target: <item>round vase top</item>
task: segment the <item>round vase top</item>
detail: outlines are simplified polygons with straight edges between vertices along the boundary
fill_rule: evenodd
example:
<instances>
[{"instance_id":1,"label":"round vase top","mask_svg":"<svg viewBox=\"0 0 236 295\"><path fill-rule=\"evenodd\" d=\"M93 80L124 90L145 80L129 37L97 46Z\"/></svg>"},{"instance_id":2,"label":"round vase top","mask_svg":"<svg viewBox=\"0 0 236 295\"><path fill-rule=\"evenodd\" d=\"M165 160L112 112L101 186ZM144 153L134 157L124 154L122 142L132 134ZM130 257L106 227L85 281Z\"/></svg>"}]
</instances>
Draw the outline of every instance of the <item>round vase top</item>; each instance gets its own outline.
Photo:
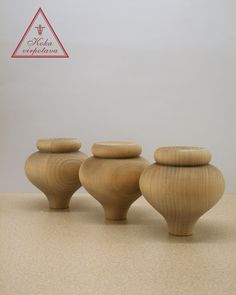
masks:
<instances>
[{"instance_id":1,"label":"round vase top","mask_svg":"<svg viewBox=\"0 0 236 295\"><path fill-rule=\"evenodd\" d=\"M174 166L194 166L205 165L209 163L211 159L211 155L210 151L206 148L201 147L179 146L174 146L172 147L163 147L159 148L155 151L154 156L155 161L159 164Z\"/></svg>"},{"instance_id":2,"label":"round vase top","mask_svg":"<svg viewBox=\"0 0 236 295\"><path fill-rule=\"evenodd\" d=\"M77 139L73 138L49 138L47 139L39 139L36 144L37 147L40 152L55 153L61 153L74 152L79 150L81 146L81 142Z\"/></svg>"},{"instance_id":3,"label":"round vase top","mask_svg":"<svg viewBox=\"0 0 236 295\"><path fill-rule=\"evenodd\" d=\"M137 157L141 154L142 150L142 148L140 145L133 142L119 141L108 141L106 142L100 142L93 144L92 148L92 152L95 157L104 158L132 158Z\"/></svg>"}]
</instances>

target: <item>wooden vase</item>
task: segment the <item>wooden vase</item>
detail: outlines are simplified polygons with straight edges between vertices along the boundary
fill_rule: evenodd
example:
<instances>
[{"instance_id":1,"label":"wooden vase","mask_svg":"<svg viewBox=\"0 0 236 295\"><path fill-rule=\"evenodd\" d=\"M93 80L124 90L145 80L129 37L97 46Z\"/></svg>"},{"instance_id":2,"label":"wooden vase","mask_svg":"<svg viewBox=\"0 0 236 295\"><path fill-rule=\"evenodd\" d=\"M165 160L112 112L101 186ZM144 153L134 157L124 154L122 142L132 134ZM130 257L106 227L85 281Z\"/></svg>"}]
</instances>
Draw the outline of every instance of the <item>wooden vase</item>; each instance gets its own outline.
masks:
<instances>
[{"instance_id":1,"label":"wooden vase","mask_svg":"<svg viewBox=\"0 0 236 295\"><path fill-rule=\"evenodd\" d=\"M169 233L178 236L183 236L192 235L193 227L197 220L217 202L224 192L225 184L222 173L214 166L209 164L211 158L211 154L206 148L192 147L164 147L156 150L154 157L156 162L144 170L140 178L140 188L144 197L157 211L163 215L168 225Z\"/></svg>"},{"instance_id":2,"label":"wooden vase","mask_svg":"<svg viewBox=\"0 0 236 295\"><path fill-rule=\"evenodd\" d=\"M130 142L100 142L102 143L97 143L92 146L92 152L94 156L87 159L81 166L79 173L79 177L84 188L104 207L106 219L113 220L119 220L126 219L127 213L130 206L141 194L139 187L139 179L143 169L149 165L149 162L140 156L142 149L140 145Z\"/></svg>"},{"instance_id":3,"label":"wooden vase","mask_svg":"<svg viewBox=\"0 0 236 295\"><path fill-rule=\"evenodd\" d=\"M73 194L81 185L78 176L79 169L83 161L87 158L86 154L79 151L81 144L77 139L72 139L56 138L54 139L42 139L38 140L36 145L39 151L34 153L26 160L25 167L25 171L26 175L31 182L45 194L49 202L49 207L53 209L64 209L68 208L70 200Z\"/></svg>"}]
</instances>

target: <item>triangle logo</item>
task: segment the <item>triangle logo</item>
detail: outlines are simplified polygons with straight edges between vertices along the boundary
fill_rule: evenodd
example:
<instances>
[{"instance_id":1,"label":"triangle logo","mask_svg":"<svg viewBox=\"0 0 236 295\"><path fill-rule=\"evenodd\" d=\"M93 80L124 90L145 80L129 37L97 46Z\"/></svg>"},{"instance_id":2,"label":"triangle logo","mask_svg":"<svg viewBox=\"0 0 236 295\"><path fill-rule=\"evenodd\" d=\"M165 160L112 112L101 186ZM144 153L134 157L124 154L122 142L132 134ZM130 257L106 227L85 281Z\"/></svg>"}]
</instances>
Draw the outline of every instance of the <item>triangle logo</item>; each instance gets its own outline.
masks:
<instances>
[{"instance_id":1,"label":"triangle logo","mask_svg":"<svg viewBox=\"0 0 236 295\"><path fill-rule=\"evenodd\" d=\"M67 53L55 32L41 8L39 8L36 14L27 29L16 48L11 57L14 58L67 58L69 57Z\"/></svg>"}]
</instances>

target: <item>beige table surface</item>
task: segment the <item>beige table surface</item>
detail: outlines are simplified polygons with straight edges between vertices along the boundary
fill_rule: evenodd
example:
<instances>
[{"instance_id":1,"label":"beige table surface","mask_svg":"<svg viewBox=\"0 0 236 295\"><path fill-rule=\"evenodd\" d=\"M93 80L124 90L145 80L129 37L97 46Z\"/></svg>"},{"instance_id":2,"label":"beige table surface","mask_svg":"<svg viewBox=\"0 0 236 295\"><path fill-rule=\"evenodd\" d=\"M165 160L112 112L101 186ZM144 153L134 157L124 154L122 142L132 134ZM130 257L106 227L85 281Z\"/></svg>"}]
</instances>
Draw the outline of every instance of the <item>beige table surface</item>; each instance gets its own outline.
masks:
<instances>
[{"instance_id":1,"label":"beige table surface","mask_svg":"<svg viewBox=\"0 0 236 295\"><path fill-rule=\"evenodd\" d=\"M136 201L131 208L126 222L104 222L103 211L99 204L89 195L83 194L74 196L69 210L61 211L50 211L47 206L47 202L42 194L9 194L0 193L0 295L7 295L58 295L62 294L75 295L111 295L115 294L124 295L178 294L199 295L236 295L236 196L225 195L216 206L200 219L195 228L195 235L191 237L179 238L167 235L166 225L161 216L141 198Z\"/></svg>"}]
</instances>

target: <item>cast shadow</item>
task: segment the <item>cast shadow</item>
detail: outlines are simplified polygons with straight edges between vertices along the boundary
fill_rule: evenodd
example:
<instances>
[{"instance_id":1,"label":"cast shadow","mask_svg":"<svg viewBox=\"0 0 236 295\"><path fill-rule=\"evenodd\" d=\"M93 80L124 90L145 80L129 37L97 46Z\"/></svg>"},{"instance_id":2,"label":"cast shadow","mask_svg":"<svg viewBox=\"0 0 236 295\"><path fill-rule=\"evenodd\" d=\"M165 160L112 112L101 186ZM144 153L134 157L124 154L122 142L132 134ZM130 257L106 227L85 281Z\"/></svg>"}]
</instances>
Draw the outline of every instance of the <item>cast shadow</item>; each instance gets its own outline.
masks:
<instances>
[{"instance_id":1,"label":"cast shadow","mask_svg":"<svg viewBox=\"0 0 236 295\"><path fill-rule=\"evenodd\" d=\"M125 220L115 221L105 220L104 215L104 211L102 207L98 202L88 195L80 197L75 195L71 200L69 208L61 210L55 209L49 209L47 200L45 196L39 193L40 197L36 196L34 201L27 198L17 199L18 204L17 208L30 212L29 211L51 213L57 215L72 213L79 213L77 214L73 214L73 218L78 219L78 224L82 224L112 226L120 225L125 226L134 226L140 228L135 234L140 234L140 238L151 242L178 243L220 243L236 239L236 228L229 228L230 225L224 220L221 221L209 218L200 218L195 226L193 235L186 237L178 237L168 234L168 230L167 225L163 217L155 211L147 215L147 209L140 206L131 206L128 212L127 219ZM35 197L32 194L32 199ZM150 210L154 210L151 207Z\"/></svg>"},{"instance_id":2,"label":"cast shadow","mask_svg":"<svg viewBox=\"0 0 236 295\"><path fill-rule=\"evenodd\" d=\"M89 212L95 208L92 207L97 207L99 206L94 206L92 198L86 196L81 198L75 195L71 200L70 203L69 208L65 209L50 209L49 206L47 198L42 194L29 194L31 198L31 200L25 198L19 199L18 200L18 208L24 210L29 211L33 211L38 212L38 211L59 213L78 212Z\"/></svg>"},{"instance_id":3,"label":"cast shadow","mask_svg":"<svg viewBox=\"0 0 236 295\"><path fill-rule=\"evenodd\" d=\"M192 236L175 236L168 233L168 228L164 218L158 221L154 219L152 225L142 232L143 238L152 241L176 244L203 243L223 243L228 242L235 239L236 235L235 231L231 231L231 233L229 236L229 231L228 229L229 225L225 223L221 223L213 219L211 220L207 219L199 220L196 224ZM159 222L160 222L164 225L160 226Z\"/></svg>"}]
</instances>

